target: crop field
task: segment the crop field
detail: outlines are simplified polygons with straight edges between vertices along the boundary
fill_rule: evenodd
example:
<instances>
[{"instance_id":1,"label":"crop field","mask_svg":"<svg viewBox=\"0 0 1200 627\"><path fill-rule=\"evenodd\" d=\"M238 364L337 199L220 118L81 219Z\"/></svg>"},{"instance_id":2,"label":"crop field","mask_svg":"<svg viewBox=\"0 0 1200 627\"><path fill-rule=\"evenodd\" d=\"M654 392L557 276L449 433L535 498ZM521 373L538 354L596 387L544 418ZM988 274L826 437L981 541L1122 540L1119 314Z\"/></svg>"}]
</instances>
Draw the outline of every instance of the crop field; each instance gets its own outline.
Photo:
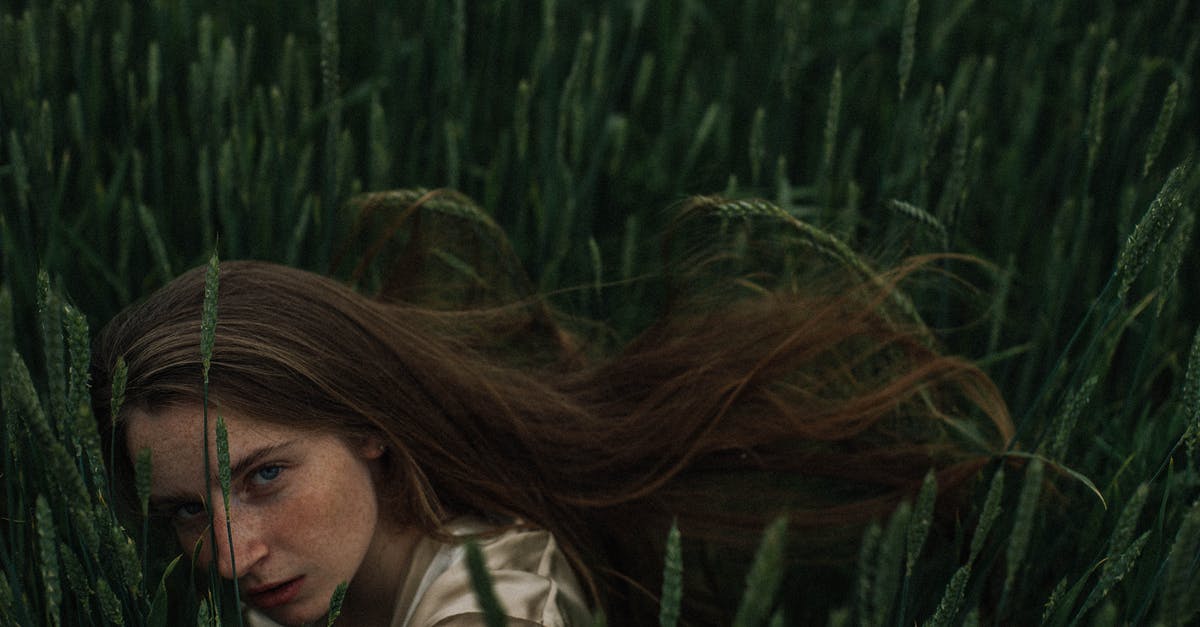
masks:
<instances>
[{"instance_id":1,"label":"crop field","mask_svg":"<svg viewBox=\"0 0 1200 627\"><path fill-rule=\"evenodd\" d=\"M1200 206L1200 3L1194 1L764 0L468 0L392 1L3 0L0 4L0 267L0 625L238 624L229 590L197 595L176 548L141 521L118 520L89 399L89 337L118 311L210 257L269 259L379 287L406 258L396 250L415 241L414 211L426 233L421 250L456 287L509 296L545 295L557 310L608 344L630 338L656 314L672 259L702 251L738 260L760 251L784 280L804 281L822 263L871 277L912 257L931 256L902 297L946 351L979 363L1001 389L1018 431L1012 447L983 469L968 513L941 547L925 542L935 504L926 491L865 531L845 594L805 596L803 565L782 558L793 538L782 525L769 527L750 570L730 571L739 625L1180 625L1200 622L1200 274L1194 231ZM663 623L674 625L683 562L670 550L646 559L664 563ZM681 208L696 221L677 230Z\"/></svg>"}]
</instances>

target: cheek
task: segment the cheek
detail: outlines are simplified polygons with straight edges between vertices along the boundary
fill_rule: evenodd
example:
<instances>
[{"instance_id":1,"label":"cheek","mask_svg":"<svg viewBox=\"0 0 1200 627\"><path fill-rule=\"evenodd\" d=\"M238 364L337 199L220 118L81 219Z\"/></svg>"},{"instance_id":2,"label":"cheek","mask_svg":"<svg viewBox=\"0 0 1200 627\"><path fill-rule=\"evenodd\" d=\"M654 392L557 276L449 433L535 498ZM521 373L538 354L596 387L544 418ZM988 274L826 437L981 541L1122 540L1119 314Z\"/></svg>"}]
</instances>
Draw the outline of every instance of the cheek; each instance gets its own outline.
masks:
<instances>
[{"instance_id":1,"label":"cheek","mask_svg":"<svg viewBox=\"0 0 1200 627\"><path fill-rule=\"evenodd\" d=\"M184 555L184 559L196 558L192 561L198 568L207 568L211 558L211 553L208 549L209 542L204 530L182 529L176 529L176 536L180 549Z\"/></svg>"},{"instance_id":2,"label":"cheek","mask_svg":"<svg viewBox=\"0 0 1200 627\"><path fill-rule=\"evenodd\" d=\"M378 506L370 474L354 469L358 472L335 473L339 480L315 480L308 483L308 489L298 491L273 508L272 516L278 524L274 527L283 535L291 536L287 543L297 549L339 552L349 550L348 543L360 543L366 541L374 534L378 520Z\"/></svg>"}]
</instances>

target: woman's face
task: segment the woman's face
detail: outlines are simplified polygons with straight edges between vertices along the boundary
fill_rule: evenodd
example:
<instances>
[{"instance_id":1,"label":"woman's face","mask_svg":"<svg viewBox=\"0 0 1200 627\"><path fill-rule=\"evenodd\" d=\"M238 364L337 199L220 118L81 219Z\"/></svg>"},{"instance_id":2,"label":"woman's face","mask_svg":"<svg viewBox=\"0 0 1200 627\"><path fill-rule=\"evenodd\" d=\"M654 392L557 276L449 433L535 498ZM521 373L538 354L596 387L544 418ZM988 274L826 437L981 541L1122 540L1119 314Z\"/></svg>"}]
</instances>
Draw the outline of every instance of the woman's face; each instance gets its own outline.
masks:
<instances>
[{"instance_id":1,"label":"woman's face","mask_svg":"<svg viewBox=\"0 0 1200 627\"><path fill-rule=\"evenodd\" d=\"M222 411L228 434L231 475L229 512L225 511L217 470L215 426L217 411L209 407L211 488L205 489L202 418L199 406L185 406L154 413L134 412L127 424L127 446L133 456L146 447L152 452L151 509L171 520L185 555L200 546L197 568L207 568L214 558L221 576L232 579L234 564L243 599L278 622L291 625L320 619L327 611L332 593L341 582L376 578L362 572L364 563L378 563L367 557L394 543L396 536L383 529L372 474L372 462L382 454L382 448L368 443L358 451L336 436L296 430ZM216 531L216 556L211 549L206 503L214 503L213 520ZM226 532L227 517L232 529L232 543Z\"/></svg>"}]
</instances>

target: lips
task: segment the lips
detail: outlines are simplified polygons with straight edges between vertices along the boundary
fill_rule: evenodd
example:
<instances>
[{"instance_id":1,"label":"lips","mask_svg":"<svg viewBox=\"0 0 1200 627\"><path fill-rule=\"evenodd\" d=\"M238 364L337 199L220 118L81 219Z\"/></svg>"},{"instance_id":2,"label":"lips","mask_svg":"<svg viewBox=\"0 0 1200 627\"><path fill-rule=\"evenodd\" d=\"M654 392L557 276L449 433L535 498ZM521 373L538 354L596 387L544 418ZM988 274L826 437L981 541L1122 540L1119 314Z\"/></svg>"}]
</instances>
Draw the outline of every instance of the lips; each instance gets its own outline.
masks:
<instances>
[{"instance_id":1,"label":"lips","mask_svg":"<svg viewBox=\"0 0 1200 627\"><path fill-rule=\"evenodd\" d=\"M303 576L277 583L259 586L247 590L247 599L252 605L264 609L275 607L288 603L299 594Z\"/></svg>"}]
</instances>

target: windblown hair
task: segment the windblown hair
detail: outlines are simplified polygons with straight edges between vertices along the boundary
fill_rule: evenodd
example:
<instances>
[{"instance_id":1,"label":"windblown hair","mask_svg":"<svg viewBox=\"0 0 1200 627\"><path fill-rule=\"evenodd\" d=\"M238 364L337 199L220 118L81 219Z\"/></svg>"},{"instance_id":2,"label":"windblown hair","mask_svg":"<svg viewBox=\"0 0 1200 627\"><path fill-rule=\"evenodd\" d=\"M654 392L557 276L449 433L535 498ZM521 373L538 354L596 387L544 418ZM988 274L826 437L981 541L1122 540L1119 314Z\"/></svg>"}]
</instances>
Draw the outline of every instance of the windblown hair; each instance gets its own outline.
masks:
<instances>
[{"instance_id":1,"label":"windblown hair","mask_svg":"<svg viewBox=\"0 0 1200 627\"><path fill-rule=\"evenodd\" d=\"M546 324L522 305L452 312L373 299L327 277L264 262L230 261L221 264L217 331L210 376L210 403L246 416L354 439L374 437L389 443L379 490L389 517L438 537L443 521L467 513L541 527L553 533L614 624L640 625L657 617L649 590L658 590L665 534L674 518L687 539L738 546L752 545L765 522L786 511L811 557L854 539L863 526L912 496L931 467L944 495L952 495L1013 433L1000 395L984 374L965 360L939 354L921 327L897 323L888 306L897 281L912 270L812 294L773 291L712 307L674 310L612 355L585 358L564 338L558 359L510 359L495 334L519 338L521 325ZM109 416L111 376L120 356L129 368L122 414L201 402L200 326L205 269L191 270L113 320L96 340L93 364L94 407L104 430L116 429L120 446L121 416ZM133 485L128 453L120 449L117 484ZM699 623L719 619L693 614Z\"/></svg>"}]
</instances>

